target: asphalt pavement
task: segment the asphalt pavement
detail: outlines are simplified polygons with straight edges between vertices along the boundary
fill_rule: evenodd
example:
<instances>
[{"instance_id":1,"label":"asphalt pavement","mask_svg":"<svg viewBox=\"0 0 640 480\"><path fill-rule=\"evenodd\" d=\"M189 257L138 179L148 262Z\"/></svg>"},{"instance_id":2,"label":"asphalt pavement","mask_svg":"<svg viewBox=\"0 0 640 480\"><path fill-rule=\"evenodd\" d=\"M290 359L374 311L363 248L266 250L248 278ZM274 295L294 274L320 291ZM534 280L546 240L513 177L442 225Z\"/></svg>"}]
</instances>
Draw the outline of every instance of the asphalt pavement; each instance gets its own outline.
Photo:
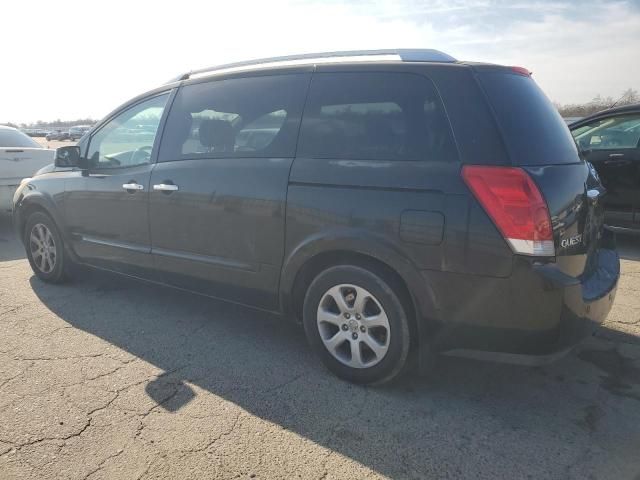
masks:
<instances>
[{"instance_id":1,"label":"asphalt pavement","mask_svg":"<svg viewBox=\"0 0 640 480\"><path fill-rule=\"evenodd\" d=\"M573 353L548 367L528 368L443 357L433 375L425 378L412 375L387 388L366 388L340 381L325 370L308 349L301 329L271 315L190 294L102 273L86 272L69 285L45 285L33 275L7 220L0 220L0 479L256 478L263 479L459 478L488 479L640 479L640 239L621 239L622 276L614 309L598 334Z\"/></svg>"}]
</instances>

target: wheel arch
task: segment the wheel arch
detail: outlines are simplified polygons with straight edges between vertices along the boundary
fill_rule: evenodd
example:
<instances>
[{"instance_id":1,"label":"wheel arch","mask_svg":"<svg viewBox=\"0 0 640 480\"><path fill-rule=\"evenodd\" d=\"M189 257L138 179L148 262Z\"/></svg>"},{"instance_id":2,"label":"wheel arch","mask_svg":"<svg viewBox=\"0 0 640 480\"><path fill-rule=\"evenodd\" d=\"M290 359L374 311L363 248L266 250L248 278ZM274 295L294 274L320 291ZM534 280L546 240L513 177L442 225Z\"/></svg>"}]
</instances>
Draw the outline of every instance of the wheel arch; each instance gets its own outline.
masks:
<instances>
[{"instance_id":1,"label":"wheel arch","mask_svg":"<svg viewBox=\"0 0 640 480\"><path fill-rule=\"evenodd\" d=\"M430 335L433 325L429 320L437 318L437 306L433 291L426 280L407 258L394 246L375 236L358 231L350 232L328 232L324 235L308 239L291 252L285 261L281 277L280 289L281 303L284 313L296 321L301 322L302 305L306 290L315 276L325 269L335 265L350 264L366 268L384 276L392 285L406 303L412 308L410 321L411 327L416 335L412 335L418 345L422 345Z\"/></svg>"},{"instance_id":2,"label":"wheel arch","mask_svg":"<svg viewBox=\"0 0 640 480\"><path fill-rule=\"evenodd\" d=\"M25 195L18 203L14 212L14 224L21 240L24 242L24 230L28 219L31 214L39 211L51 217L57 226L66 241L64 228L62 228L61 218L53 201L40 192L32 192Z\"/></svg>"}]
</instances>

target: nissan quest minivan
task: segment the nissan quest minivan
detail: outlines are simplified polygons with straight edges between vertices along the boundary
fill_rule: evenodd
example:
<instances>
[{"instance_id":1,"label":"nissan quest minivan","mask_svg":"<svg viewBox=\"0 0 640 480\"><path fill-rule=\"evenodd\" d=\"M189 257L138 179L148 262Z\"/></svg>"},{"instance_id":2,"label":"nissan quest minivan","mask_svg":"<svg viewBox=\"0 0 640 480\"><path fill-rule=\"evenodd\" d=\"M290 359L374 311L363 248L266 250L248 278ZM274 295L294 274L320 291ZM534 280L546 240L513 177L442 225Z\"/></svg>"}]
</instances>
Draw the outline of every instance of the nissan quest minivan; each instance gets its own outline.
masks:
<instances>
[{"instance_id":1,"label":"nissan quest minivan","mask_svg":"<svg viewBox=\"0 0 640 480\"><path fill-rule=\"evenodd\" d=\"M311 347L334 374L357 383L374 384L392 380L416 360L425 368L436 353L537 365L565 353L605 319L613 303L619 276L619 261L612 233L603 228L602 187L579 155L568 128L525 68L462 62L433 49L326 53L243 62L192 72L128 102L103 119L77 145L59 148L54 165L23 181L13 200L14 223L36 276L47 282L63 282L74 264L88 265L273 312L302 323Z\"/></svg>"}]
</instances>

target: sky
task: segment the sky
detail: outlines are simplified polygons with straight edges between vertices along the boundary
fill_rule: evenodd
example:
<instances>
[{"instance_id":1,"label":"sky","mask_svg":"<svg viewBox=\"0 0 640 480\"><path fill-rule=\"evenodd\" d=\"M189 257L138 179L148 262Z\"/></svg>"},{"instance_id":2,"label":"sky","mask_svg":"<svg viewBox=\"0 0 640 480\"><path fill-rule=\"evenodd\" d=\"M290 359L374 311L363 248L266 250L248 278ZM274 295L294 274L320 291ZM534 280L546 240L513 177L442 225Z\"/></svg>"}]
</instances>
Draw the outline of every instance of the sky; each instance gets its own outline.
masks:
<instances>
[{"instance_id":1,"label":"sky","mask_svg":"<svg viewBox=\"0 0 640 480\"><path fill-rule=\"evenodd\" d=\"M4 0L0 8L3 20L0 32L0 120L18 123L60 119L101 118L123 102L189 70L229 62L280 55L339 50L393 48L436 48L459 59L525 66L552 101L563 103L586 103L598 94L618 98L626 88L640 89L640 0L595 1L533 0L492 1L486 0L356 0L224 1L68 0Z\"/></svg>"}]
</instances>

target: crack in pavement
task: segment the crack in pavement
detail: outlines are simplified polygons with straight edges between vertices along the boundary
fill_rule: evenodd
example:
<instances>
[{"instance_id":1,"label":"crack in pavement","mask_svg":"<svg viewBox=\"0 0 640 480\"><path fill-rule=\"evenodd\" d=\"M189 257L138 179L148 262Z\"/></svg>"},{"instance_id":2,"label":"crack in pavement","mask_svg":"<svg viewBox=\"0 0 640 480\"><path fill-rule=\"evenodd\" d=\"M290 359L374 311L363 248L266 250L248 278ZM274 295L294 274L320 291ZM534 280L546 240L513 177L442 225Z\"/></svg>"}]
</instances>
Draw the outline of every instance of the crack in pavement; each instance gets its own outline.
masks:
<instances>
[{"instance_id":1,"label":"crack in pavement","mask_svg":"<svg viewBox=\"0 0 640 480\"><path fill-rule=\"evenodd\" d=\"M105 465L108 461L117 457L124 453L124 449L119 449L116 453L109 456L100 462L100 464L93 470L83 477L84 480L86 480L93 475L100 471Z\"/></svg>"},{"instance_id":2,"label":"crack in pavement","mask_svg":"<svg viewBox=\"0 0 640 480\"><path fill-rule=\"evenodd\" d=\"M81 427L79 431L72 433L68 435L51 437L42 437L19 444L10 441L5 439L0 439L0 442L12 445L12 448L5 452L0 454L0 458L6 455L12 454L21 450L26 447L37 445L44 442L53 441L60 441L64 443L71 439L81 435L92 425L93 417L95 414L108 408L117 400L122 392L146 382L150 382L155 378L168 375L185 367L183 366L161 374L152 376L114 391L110 390L104 390L115 394L105 405L92 409L84 415L87 417L85 424ZM77 382L79 383L69 385L64 388L66 389L72 386L81 384L85 382ZM155 405L147 414L160 405ZM60 394L64 396L64 391Z\"/></svg>"},{"instance_id":3,"label":"crack in pavement","mask_svg":"<svg viewBox=\"0 0 640 480\"><path fill-rule=\"evenodd\" d=\"M106 353L96 353L94 354L89 354L68 356L54 357L28 357L22 358L18 357L14 357L14 360L21 361L51 361L70 360L88 358L96 358L104 356L110 356ZM114 360L119 361L118 359L112 357L108 357Z\"/></svg>"},{"instance_id":4,"label":"crack in pavement","mask_svg":"<svg viewBox=\"0 0 640 480\"><path fill-rule=\"evenodd\" d=\"M29 369L33 367L34 363L32 361L27 367L22 370L17 374L16 375L4 380L0 384L0 389L2 389L5 385L19 377L24 375Z\"/></svg>"},{"instance_id":5,"label":"crack in pavement","mask_svg":"<svg viewBox=\"0 0 640 480\"><path fill-rule=\"evenodd\" d=\"M231 434L236 428L240 423L242 417L244 416L242 411L239 411L231 427L224 432L220 434L205 446L200 448L192 449L188 449L184 451L187 453L193 453L206 451L217 442L221 439Z\"/></svg>"}]
</instances>

